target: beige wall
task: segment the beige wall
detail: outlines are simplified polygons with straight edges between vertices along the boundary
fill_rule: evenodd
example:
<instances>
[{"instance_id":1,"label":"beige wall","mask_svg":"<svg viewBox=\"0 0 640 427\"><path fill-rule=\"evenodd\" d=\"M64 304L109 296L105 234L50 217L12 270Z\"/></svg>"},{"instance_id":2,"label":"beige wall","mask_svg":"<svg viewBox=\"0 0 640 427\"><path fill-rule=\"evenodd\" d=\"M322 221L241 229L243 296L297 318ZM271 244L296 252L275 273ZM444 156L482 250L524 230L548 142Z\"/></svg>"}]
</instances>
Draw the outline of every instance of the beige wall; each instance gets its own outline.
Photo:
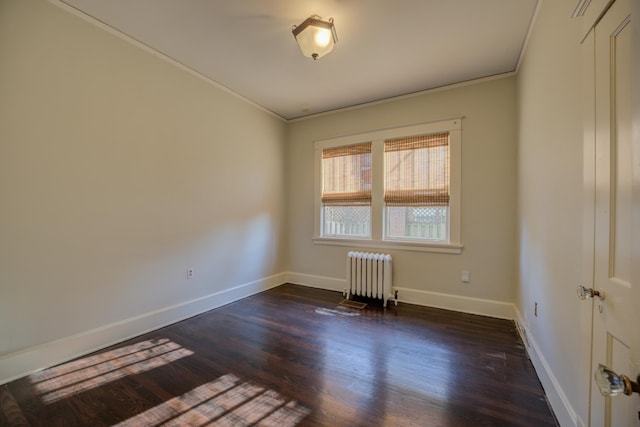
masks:
<instances>
[{"instance_id":1,"label":"beige wall","mask_svg":"<svg viewBox=\"0 0 640 427\"><path fill-rule=\"evenodd\" d=\"M288 271L301 275L303 280L331 284L331 279L344 280L346 253L352 248L314 244L312 240L314 229L314 140L405 125L463 116L462 148L462 238L464 249L460 255L391 250L394 262L394 285L417 290L500 301L513 302L513 285L515 280L516 146L516 104L515 81L514 77L506 77L344 111L290 123L287 148L288 264ZM467 284L460 283L460 272L464 269L471 272L471 282Z\"/></svg>"},{"instance_id":2,"label":"beige wall","mask_svg":"<svg viewBox=\"0 0 640 427\"><path fill-rule=\"evenodd\" d=\"M146 315L258 281L284 271L283 252L280 247L283 212L285 122L136 46L45 1L0 0L0 365L18 351ZM186 270L194 268L194 278L186 280ZM175 310L177 317L190 314L189 310Z\"/></svg>"},{"instance_id":3,"label":"beige wall","mask_svg":"<svg viewBox=\"0 0 640 427\"><path fill-rule=\"evenodd\" d=\"M518 77L498 78L320 116L288 124L167 62L44 1L0 0L0 289L0 382L8 377L4 362L26 350L153 313L198 301L216 305L210 295L243 296L237 289L252 283L269 286L269 277L298 277L311 283L334 285L344 279L345 253L352 248L314 244L313 140L463 115L462 239L465 247L460 255L393 250L396 286L429 293L516 303L537 356L537 368L564 426L574 408L583 417L585 401L578 390L578 368L572 357L579 349L579 315L574 290L580 279L582 183L579 22L569 19L574 0L543 1ZM32 370L42 359L34 358L14 372ZM461 269L471 271L471 282L463 285L459 280ZM43 347L53 361L70 355ZM131 329L117 329L113 338L131 333ZM194 268L195 278L186 280L186 268ZM191 311L173 310L172 316L190 315ZM533 315L534 302L538 303L538 316ZM107 343L101 335L95 345Z\"/></svg>"},{"instance_id":4,"label":"beige wall","mask_svg":"<svg viewBox=\"0 0 640 427\"><path fill-rule=\"evenodd\" d=\"M583 415L587 401L580 385L580 340L581 331L579 302L575 295L575 287L581 283L583 194L582 175L582 81L580 39L580 21L569 18L576 2L572 0L543 1L518 76L519 137L518 178L519 209L518 230L519 239L517 305L523 317L528 334L540 357L537 366L539 374L545 374L543 363L547 364L547 376L541 375L542 382L551 398L562 425L572 425L572 409ZM534 304L538 302L538 316L534 316ZM560 388L554 391L554 380Z\"/></svg>"}]
</instances>

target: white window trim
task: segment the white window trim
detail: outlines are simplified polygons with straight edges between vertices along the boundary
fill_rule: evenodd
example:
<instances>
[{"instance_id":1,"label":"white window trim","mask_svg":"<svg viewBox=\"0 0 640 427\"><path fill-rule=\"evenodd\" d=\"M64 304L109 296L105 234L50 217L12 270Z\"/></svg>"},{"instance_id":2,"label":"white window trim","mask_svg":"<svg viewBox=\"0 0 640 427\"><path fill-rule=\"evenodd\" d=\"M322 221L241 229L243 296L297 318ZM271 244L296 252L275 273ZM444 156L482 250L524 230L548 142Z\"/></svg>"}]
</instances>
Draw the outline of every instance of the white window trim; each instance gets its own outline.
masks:
<instances>
[{"instance_id":1,"label":"white window trim","mask_svg":"<svg viewBox=\"0 0 640 427\"><path fill-rule=\"evenodd\" d=\"M332 245L355 247L389 249L458 254L462 252L461 229L461 149L462 117L394 128L390 128L314 141L315 152L314 159L314 243ZM448 132L450 136L450 196L449 207L450 217L449 242L443 243L423 241L408 241L384 238L384 207L383 194L384 190L383 157L383 150L375 148L384 144L384 140L440 132ZM373 172L371 214L371 238L363 238L325 237L321 236L322 205L321 200L321 161L323 149L360 143L373 142L372 157Z\"/></svg>"}]
</instances>

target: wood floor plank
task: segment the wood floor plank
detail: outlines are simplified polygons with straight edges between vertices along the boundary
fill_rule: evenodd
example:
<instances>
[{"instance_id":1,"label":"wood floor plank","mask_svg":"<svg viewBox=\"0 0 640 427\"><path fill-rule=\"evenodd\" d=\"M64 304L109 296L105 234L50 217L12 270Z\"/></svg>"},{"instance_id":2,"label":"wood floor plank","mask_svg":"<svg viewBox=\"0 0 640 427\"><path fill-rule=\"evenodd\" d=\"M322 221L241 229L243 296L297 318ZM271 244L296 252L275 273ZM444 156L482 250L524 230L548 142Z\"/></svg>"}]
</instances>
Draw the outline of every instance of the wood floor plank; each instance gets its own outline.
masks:
<instances>
[{"instance_id":1,"label":"wood floor plank","mask_svg":"<svg viewBox=\"0 0 640 427\"><path fill-rule=\"evenodd\" d=\"M557 426L525 349L511 321L405 304L384 308L372 303L363 310L341 307L342 294L287 284L211 311L38 374L16 380L0 388L1 425L62 426L165 425L370 426Z\"/></svg>"}]
</instances>

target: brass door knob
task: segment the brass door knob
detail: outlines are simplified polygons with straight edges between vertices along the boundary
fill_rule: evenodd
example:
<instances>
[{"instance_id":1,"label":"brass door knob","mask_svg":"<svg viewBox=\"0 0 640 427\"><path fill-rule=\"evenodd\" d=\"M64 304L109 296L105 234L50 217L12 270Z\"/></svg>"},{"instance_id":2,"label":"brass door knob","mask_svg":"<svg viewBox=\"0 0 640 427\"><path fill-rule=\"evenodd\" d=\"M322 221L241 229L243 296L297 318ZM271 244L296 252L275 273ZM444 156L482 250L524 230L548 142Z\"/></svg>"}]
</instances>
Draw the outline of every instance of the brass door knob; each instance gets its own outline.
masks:
<instances>
[{"instance_id":1,"label":"brass door knob","mask_svg":"<svg viewBox=\"0 0 640 427\"><path fill-rule=\"evenodd\" d=\"M601 301L605 299L604 292L595 290L592 288L587 288L583 286L578 286L577 289L577 295L579 299L584 300L590 298L598 297Z\"/></svg>"}]
</instances>

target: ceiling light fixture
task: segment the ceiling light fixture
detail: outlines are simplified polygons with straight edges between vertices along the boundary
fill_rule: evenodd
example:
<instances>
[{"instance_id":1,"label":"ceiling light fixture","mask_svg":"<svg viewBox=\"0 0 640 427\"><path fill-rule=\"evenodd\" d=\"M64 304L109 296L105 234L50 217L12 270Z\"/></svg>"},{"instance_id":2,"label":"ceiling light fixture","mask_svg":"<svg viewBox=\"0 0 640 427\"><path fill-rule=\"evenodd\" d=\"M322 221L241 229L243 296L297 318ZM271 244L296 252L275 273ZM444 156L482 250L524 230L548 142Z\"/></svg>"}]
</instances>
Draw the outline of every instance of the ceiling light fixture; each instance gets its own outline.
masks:
<instances>
[{"instance_id":1,"label":"ceiling light fixture","mask_svg":"<svg viewBox=\"0 0 640 427\"><path fill-rule=\"evenodd\" d=\"M332 51L334 45L338 40L332 17L327 21L323 21L318 15L312 15L299 25L293 27L292 32L304 56L312 58L315 60L327 54Z\"/></svg>"}]
</instances>

